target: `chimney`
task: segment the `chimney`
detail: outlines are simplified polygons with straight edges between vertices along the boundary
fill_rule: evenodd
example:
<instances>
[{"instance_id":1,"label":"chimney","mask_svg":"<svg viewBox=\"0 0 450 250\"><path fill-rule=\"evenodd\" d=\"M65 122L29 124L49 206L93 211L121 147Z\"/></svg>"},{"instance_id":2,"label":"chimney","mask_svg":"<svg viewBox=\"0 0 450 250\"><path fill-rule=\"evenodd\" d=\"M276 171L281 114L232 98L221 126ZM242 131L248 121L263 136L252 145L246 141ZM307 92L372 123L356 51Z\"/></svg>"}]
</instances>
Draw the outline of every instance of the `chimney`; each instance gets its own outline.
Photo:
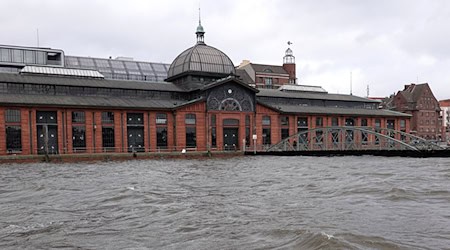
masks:
<instances>
[{"instance_id":1,"label":"chimney","mask_svg":"<svg viewBox=\"0 0 450 250\"><path fill-rule=\"evenodd\" d=\"M250 61L248 60L242 60L242 61L238 67L239 68L243 67L244 66L250 64Z\"/></svg>"}]
</instances>

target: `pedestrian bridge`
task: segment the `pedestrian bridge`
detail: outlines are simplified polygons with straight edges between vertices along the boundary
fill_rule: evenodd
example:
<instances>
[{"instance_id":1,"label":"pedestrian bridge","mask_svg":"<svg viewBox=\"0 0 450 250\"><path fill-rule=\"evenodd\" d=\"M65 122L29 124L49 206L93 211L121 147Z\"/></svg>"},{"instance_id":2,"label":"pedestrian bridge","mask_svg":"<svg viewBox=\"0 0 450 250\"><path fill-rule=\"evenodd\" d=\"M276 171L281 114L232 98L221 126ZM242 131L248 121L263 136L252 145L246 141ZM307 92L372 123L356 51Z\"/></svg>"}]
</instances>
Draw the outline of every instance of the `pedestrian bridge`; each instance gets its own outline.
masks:
<instances>
[{"instance_id":1,"label":"pedestrian bridge","mask_svg":"<svg viewBox=\"0 0 450 250\"><path fill-rule=\"evenodd\" d=\"M383 128L343 126L337 127L325 127L312 129L301 131L282 140L276 144L272 145L264 150L267 152L307 151L339 151L378 150L382 151L391 150L426 151L446 149L434 142L429 141L417 136L400 131L391 129Z\"/></svg>"}]
</instances>

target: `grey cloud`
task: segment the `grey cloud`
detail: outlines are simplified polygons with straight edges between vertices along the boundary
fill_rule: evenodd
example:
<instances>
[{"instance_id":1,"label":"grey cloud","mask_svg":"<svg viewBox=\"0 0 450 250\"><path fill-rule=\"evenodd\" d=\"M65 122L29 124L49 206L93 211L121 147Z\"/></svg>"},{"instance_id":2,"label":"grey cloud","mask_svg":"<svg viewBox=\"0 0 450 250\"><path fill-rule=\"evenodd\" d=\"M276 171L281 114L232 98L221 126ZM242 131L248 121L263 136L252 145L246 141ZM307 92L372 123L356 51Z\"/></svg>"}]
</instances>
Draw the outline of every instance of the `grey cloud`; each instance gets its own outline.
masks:
<instances>
[{"instance_id":1,"label":"grey cloud","mask_svg":"<svg viewBox=\"0 0 450 250\"><path fill-rule=\"evenodd\" d=\"M449 45L450 2L443 0L428 1L420 0L394 0L362 1L358 0L288 1L255 0L243 1L223 1L207 0L201 2L203 24L206 31L206 42L228 54L236 65L245 58L257 63L281 64L288 40L293 41L292 48L296 57L300 82L307 84L320 84L331 87L330 91L349 92L349 72L354 71L354 94L366 95L366 86L370 83L371 95L386 96L402 88L404 84L417 81L428 82L439 99L450 98L450 91L447 87L450 77L450 49ZM130 56L140 60L170 63L178 54L195 43L195 30L198 20L198 1L167 1L145 0L124 1L88 0L68 1L46 0L39 1L27 0L5 0L0 2L0 8L4 10L0 16L1 44L25 45L36 46L36 29L39 28L41 46L64 49L66 54L99 57Z\"/></svg>"}]
</instances>

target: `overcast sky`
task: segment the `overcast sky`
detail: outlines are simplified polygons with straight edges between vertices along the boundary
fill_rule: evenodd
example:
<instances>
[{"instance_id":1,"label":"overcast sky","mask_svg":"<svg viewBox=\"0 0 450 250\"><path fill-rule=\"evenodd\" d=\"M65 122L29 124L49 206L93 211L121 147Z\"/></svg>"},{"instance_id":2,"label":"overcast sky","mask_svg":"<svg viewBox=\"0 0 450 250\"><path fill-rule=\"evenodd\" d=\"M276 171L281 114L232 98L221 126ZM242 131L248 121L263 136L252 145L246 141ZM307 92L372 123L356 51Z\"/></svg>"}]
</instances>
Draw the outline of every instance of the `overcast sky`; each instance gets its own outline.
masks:
<instances>
[{"instance_id":1,"label":"overcast sky","mask_svg":"<svg viewBox=\"0 0 450 250\"><path fill-rule=\"evenodd\" d=\"M281 65L288 41L294 42L291 46L296 59L299 84L323 86L330 93L350 93L350 75L352 75L353 94L366 97L368 84L371 96L387 96L402 89L405 84L428 82L437 99L450 99L450 0L295 0L288 1L250 0L156 0L129 0L125 1L103 0L0 0L0 44L32 46L37 46L37 30L39 30L39 43L41 47L50 47L64 50L66 55L87 56L104 58L122 56L132 57L136 60L171 63L178 54L195 43L195 30L198 24L198 8L200 4L206 43L221 50L229 56L237 67L244 58L256 63Z\"/></svg>"}]
</instances>

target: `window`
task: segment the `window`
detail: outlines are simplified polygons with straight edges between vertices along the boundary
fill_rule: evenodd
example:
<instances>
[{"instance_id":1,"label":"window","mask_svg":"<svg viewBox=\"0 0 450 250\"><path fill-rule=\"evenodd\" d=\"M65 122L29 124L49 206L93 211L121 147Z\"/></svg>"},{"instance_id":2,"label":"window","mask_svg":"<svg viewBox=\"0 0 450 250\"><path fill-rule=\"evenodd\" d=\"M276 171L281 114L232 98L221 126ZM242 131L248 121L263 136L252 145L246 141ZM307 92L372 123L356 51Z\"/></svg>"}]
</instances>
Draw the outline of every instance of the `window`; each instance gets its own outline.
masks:
<instances>
[{"instance_id":1,"label":"window","mask_svg":"<svg viewBox=\"0 0 450 250\"><path fill-rule=\"evenodd\" d=\"M39 124L57 124L57 112L55 111L37 111L36 114L36 123Z\"/></svg>"},{"instance_id":2,"label":"window","mask_svg":"<svg viewBox=\"0 0 450 250\"><path fill-rule=\"evenodd\" d=\"M316 117L316 126L319 127L323 126L323 118L321 117Z\"/></svg>"},{"instance_id":3,"label":"window","mask_svg":"<svg viewBox=\"0 0 450 250\"><path fill-rule=\"evenodd\" d=\"M262 119L262 125L265 126L269 126L271 125L271 121L270 116L263 116Z\"/></svg>"},{"instance_id":4,"label":"window","mask_svg":"<svg viewBox=\"0 0 450 250\"><path fill-rule=\"evenodd\" d=\"M128 152L141 152L145 151L144 138L144 114L142 113L127 113L127 134Z\"/></svg>"},{"instance_id":5,"label":"window","mask_svg":"<svg viewBox=\"0 0 450 250\"><path fill-rule=\"evenodd\" d=\"M339 126L339 118L335 117L332 117L332 124L330 125L335 126Z\"/></svg>"},{"instance_id":6,"label":"window","mask_svg":"<svg viewBox=\"0 0 450 250\"><path fill-rule=\"evenodd\" d=\"M214 114L212 115L211 116L211 128L212 126L211 133L211 144L213 148L217 147L216 130L216 115Z\"/></svg>"},{"instance_id":7,"label":"window","mask_svg":"<svg viewBox=\"0 0 450 250\"><path fill-rule=\"evenodd\" d=\"M270 127L268 128L263 128L262 133L263 141L263 145L270 145L271 143L271 136Z\"/></svg>"},{"instance_id":8,"label":"window","mask_svg":"<svg viewBox=\"0 0 450 250\"><path fill-rule=\"evenodd\" d=\"M21 114L20 110L6 110L5 115L5 122L7 123L11 123L20 122L21 120Z\"/></svg>"},{"instance_id":9,"label":"window","mask_svg":"<svg viewBox=\"0 0 450 250\"><path fill-rule=\"evenodd\" d=\"M11 62L11 49L1 48L0 51L0 61L7 62Z\"/></svg>"},{"instance_id":10,"label":"window","mask_svg":"<svg viewBox=\"0 0 450 250\"><path fill-rule=\"evenodd\" d=\"M306 117L297 117L297 132L300 133L308 130L308 118ZM302 133L300 136L299 140L301 140L298 142L307 143L307 139L308 135L307 133Z\"/></svg>"},{"instance_id":11,"label":"window","mask_svg":"<svg viewBox=\"0 0 450 250\"><path fill-rule=\"evenodd\" d=\"M282 140L288 137L289 137L289 117L287 116L283 116L280 118L281 122L281 138Z\"/></svg>"},{"instance_id":12,"label":"window","mask_svg":"<svg viewBox=\"0 0 450 250\"><path fill-rule=\"evenodd\" d=\"M368 122L367 119L363 118L362 120L361 118L361 126L363 127L367 127L368 126Z\"/></svg>"},{"instance_id":13,"label":"window","mask_svg":"<svg viewBox=\"0 0 450 250\"><path fill-rule=\"evenodd\" d=\"M156 124L160 125L165 124L167 124L167 114L163 113L160 113L156 114Z\"/></svg>"},{"instance_id":14,"label":"window","mask_svg":"<svg viewBox=\"0 0 450 250\"><path fill-rule=\"evenodd\" d=\"M406 127L406 120L402 119L400 121L400 129L405 129Z\"/></svg>"},{"instance_id":15,"label":"window","mask_svg":"<svg viewBox=\"0 0 450 250\"><path fill-rule=\"evenodd\" d=\"M282 128L281 131L281 138L282 140L288 137L289 137L289 129L287 128Z\"/></svg>"},{"instance_id":16,"label":"window","mask_svg":"<svg viewBox=\"0 0 450 250\"><path fill-rule=\"evenodd\" d=\"M380 119L376 119L375 122L375 127L377 128L381 128L381 120Z\"/></svg>"},{"instance_id":17,"label":"window","mask_svg":"<svg viewBox=\"0 0 450 250\"><path fill-rule=\"evenodd\" d=\"M288 126L289 124L289 117L285 116L282 116L281 119L281 126Z\"/></svg>"},{"instance_id":18,"label":"window","mask_svg":"<svg viewBox=\"0 0 450 250\"><path fill-rule=\"evenodd\" d=\"M185 124L188 125L195 125L196 123L196 115L194 114L186 114L185 119Z\"/></svg>"},{"instance_id":19,"label":"window","mask_svg":"<svg viewBox=\"0 0 450 250\"><path fill-rule=\"evenodd\" d=\"M143 113L127 113L127 125L142 125L144 124Z\"/></svg>"},{"instance_id":20,"label":"window","mask_svg":"<svg viewBox=\"0 0 450 250\"><path fill-rule=\"evenodd\" d=\"M114 127L102 127L102 145L105 150L113 150L115 146L114 133Z\"/></svg>"},{"instance_id":21,"label":"window","mask_svg":"<svg viewBox=\"0 0 450 250\"><path fill-rule=\"evenodd\" d=\"M381 120L379 119L375 119L375 132L380 133L381 133ZM375 145L381 144L380 143L380 138L377 134L375 137Z\"/></svg>"},{"instance_id":22,"label":"window","mask_svg":"<svg viewBox=\"0 0 450 250\"><path fill-rule=\"evenodd\" d=\"M72 123L85 123L85 112L81 111L76 111L72 112Z\"/></svg>"},{"instance_id":23,"label":"window","mask_svg":"<svg viewBox=\"0 0 450 250\"><path fill-rule=\"evenodd\" d=\"M14 49L12 50L13 54L13 62L18 63L23 63L23 50Z\"/></svg>"},{"instance_id":24,"label":"window","mask_svg":"<svg viewBox=\"0 0 450 250\"><path fill-rule=\"evenodd\" d=\"M18 151L22 151L21 134L21 126L13 126L7 125L6 128L6 148L9 154L10 153L16 152Z\"/></svg>"},{"instance_id":25,"label":"window","mask_svg":"<svg viewBox=\"0 0 450 250\"><path fill-rule=\"evenodd\" d=\"M308 128L308 118L306 117L298 117L297 120L297 127L300 128L300 127L303 128Z\"/></svg>"},{"instance_id":26,"label":"window","mask_svg":"<svg viewBox=\"0 0 450 250\"><path fill-rule=\"evenodd\" d=\"M389 119L387 121L387 128L390 129L395 129L395 120Z\"/></svg>"},{"instance_id":27,"label":"window","mask_svg":"<svg viewBox=\"0 0 450 250\"><path fill-rule=\"evenodd\" d=\"M167 125L167 114L165 113L157 113L156 116L156 123L157 127L156 131L157 141L157 147L160 149L166 149L168 145L168 141L167 134L168 136L167 130L168 132Z\"/></svg>"},{"instance_id":28,"label":"window","mask_svg":"<svg viewBox=\"0 0 450 250\"><path fill-rule=\"evenodd\" d=\"M250 134L250 117L251 116L247 115L245 117L245 139L247 148L249 145L250 147L250 139L251 141Z\"/></svg>"},{"instance_id":29,"label":"window","mask_svg":"<svg viewBox=\"0 0 450 250\"><path fill-rule=\"evenodd\" d=\"M86 146L86 142L85 133L86 131L85 126L73 126L72 129L72 143L74 151L75 152L81 150L85 150Z\"/></svg>"},{"instance_id":30,"label":"window","mask_svg":"<svg viewBox=\"0 0 450 250\"><path fill-rule=\"evenodd\" d=\"M167 148L168 144L167 139L167 128L165 127L157 127L156 131L157 133L157 147L161 149L161 148L163 149Z\"/></svg>"},{"instance_id":31,"label":"window","mask_svg":"<svg viewBox=\"0 0 450 250\"><path fill-rule=\"evenodd\" d=\"M319 130L315 132L316 137L315 138L315 142L318 144L322 144L323 142L323 131Z\"/></svg>"},{"instance_id":32,"label":"window","mask_svg":"<svg viewBox=\"0 0 450 250\"><path fill-rule=\"evenodd\" d=\"M345 121L345 126L354 126L355 122L356 121L352 118L346 118Z\"/></svg>"},{"instance_id":33,"label":"window","mask_svg":"<svg viewBox=\"0 0 450 250\"><path fill-rule=\"evenodd\" d=\"M36 64L36 59L35 55L36 53L37 52L33 51L26 50L24 55L26 57L24 57L26 65L27 64Z\"/></svg>"},{"instance_id":34,"label":"window","mask_svg":"<svg viewBox=\"0 0 450 250\"><path fill-rule=\"evenodd\" d=\"M186 132L186 147L194 147L198 146L196 144L196 115L194 114L186 114L185 118Z\"/></svg>"},{"instance_id":35,"label":"window","mask_svg":"<svg viewBox=\"0 0 450 250\"><path fill-rule=\"evenodd\" d=\"M114 113L112 112L102 112L102 123L105 124L109 124L114 123Z\"/></svg>"},{"instance_id":36,"label":"window","mask_svg":"<svg viewBox=\"0 0 450 250\"><path fill-rule=\"evenodd\" d=\"M265 85L268 86L272 86L273 80L272 82L272 78L264 78Z\"/></svg>"},{"instance_id":37,"label":"window","mask_svg":"<svg viewBox=\"0 0 450 250\"><path fill-rule=\"evenodd\" d=\"M238 101L234 99L230 98L223 101L220 106L220 110L231 111L240 111L242 110L240 105Z\"/></svg>"},{"instance_id":38,"label":"window","mask_svg":"<svg viewBox=\"0 0 450 250\"><path fill-rule=\"evenodd\" d=\"M196 130L195 126L189 126L191 127L186 127L186 147L196 147Z\"/></svg>"},{"instance_id":39,"label":"window","mask_svg":"<svg viewBox=\"0 0 450 250\"><path fill-rule=\"evenodd\" d=\"M115 146L114 127L114 113L112 112L102 112L101 116L102 120L102 145L104 149L105 150L109 150L113 151Z\"/></svg>"},{"instance_id":40,"label":"window","mask_svg":"<svg viewBox=\"0 0 450 250\"><path fill-rule=\"evenodd\" d=\"M271 143L271 123L270 116L263 116L262 119L262 124L263 128L262 131L263 145L270 145Z\"/></svg>"},{"instance_id":41,"label":"window","mask_svg":"<svg viewBox=\"0 0 450 250\"><path fill-rule=\"evenodd\" d=\"M85 135L86 131L85 122L85 112L81 111L73 111L72 114L72 141L73 151L75 152L84 151L86 148L86 140Z\"/></svg>"}]
</instances>

